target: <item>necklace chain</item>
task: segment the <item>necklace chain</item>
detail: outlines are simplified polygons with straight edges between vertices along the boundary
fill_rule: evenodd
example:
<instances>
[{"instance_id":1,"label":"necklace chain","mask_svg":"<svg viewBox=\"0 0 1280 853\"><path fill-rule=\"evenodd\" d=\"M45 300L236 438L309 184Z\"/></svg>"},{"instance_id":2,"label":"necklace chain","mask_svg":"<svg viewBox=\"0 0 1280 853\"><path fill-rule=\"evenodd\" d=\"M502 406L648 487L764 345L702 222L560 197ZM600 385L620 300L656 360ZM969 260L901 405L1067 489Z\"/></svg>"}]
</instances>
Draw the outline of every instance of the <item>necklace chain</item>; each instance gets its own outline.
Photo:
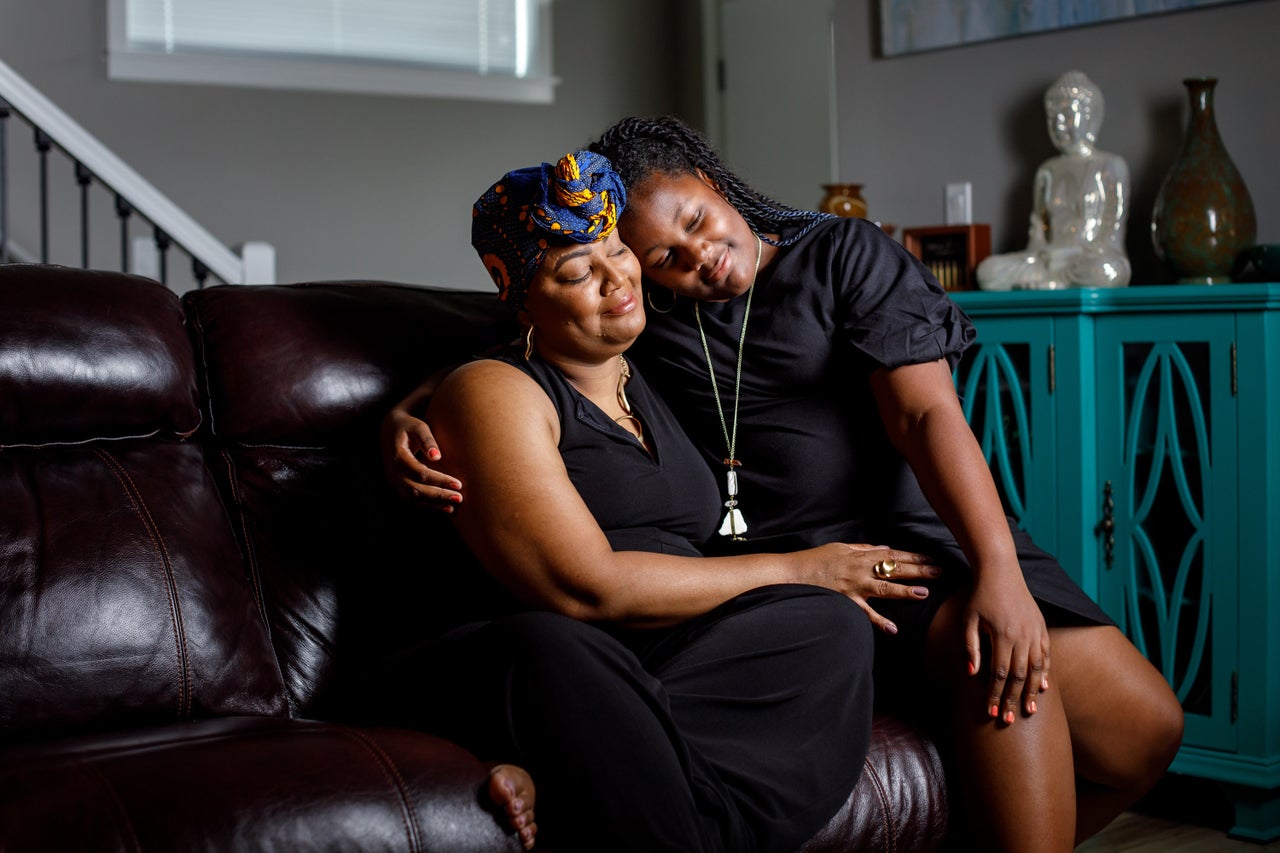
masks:
<instances>
[{"instance_id":1,"label":"necklace chain","mask_svg":"<svg viewBox=\"0 0 1280 853\"><path fill-rule=\"evenodd\" d=\"M737 509L737 478L735 468L741 465L735 454L739 407L741 375L747 329L754 290L762 255L763 241L757 234L757 256L752 281L748 288L743 320L739 338L734 386L732 429L726 419L716 377L714 365L701 319L698 303L694 304L695 318L707 364L715 402L729 456L723 461L728 468L727 478L729 499L726 505L729 509L725 524L735 539L739 530L744 533L746 528Z\"/></svg>"}]
</instances>

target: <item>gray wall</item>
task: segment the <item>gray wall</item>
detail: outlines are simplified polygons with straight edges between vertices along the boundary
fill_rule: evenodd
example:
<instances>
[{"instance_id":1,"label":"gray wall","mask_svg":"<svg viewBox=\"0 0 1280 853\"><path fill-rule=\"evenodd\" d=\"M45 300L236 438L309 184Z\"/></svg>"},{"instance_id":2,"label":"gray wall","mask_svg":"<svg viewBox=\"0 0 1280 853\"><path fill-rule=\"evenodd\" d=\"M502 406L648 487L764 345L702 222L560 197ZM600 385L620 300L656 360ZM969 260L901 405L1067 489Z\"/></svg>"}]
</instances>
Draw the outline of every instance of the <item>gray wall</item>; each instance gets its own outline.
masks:
<instances>
[{"instance_id":1,"label":"gray wall","mask_svg":"<svg viewBox=\"0 0 1280 853\"><path fill-rule=\"evenodd\" d=\"M680 1L555 0L555 70L562 79L554 106L508 105L440 99L351 95L109 81L105 71L105 2L95 0L0 0L0 57L228 246L261 239L276 245L278 281L372 278L476 289L491 286L469 245L469 205L505 169L554 158L588 141L623 114L674 111L681 60L664 36ZM29 249L37 249L30 137L22 126L9 135L16 176L10 218L15 238ZM94 265L119 264L110 229L109 199L96 203L107 227L95 229ZM74 180L66 163L57 163L59 218L74 218ZM78 264L78 240L68 236L51 249L51 260Z\"/></svg>"},{"instance_id":2,"label":"gray wall","mask_svg":"<svg viewBox=\"0 0 1280 853\"><path fill-rule=\"evenodd\" d=\"M1280 242L1280 57L1275 38L1280 31L1280 1L1256 0L881 59L877 0L841 0L836 15L839 162L843 181L864 182L870 217L902 226L928 226L943 222L943 187L946 182L972 181L974 221L992 224L993 251L1008 251L1026 244L1026 222L1031 209L1031 179L1036 166L1055 152L1045 130L1042 94L1066 70L1083 70L1102 89L1107 105L1098 147L1125 156L1131 170L1133 199L1127 241L1136 283L1168 280L1150 245L1150 213L1160 182L1176 157L1188 114L1182 78L1192 76L1219 77L1215 101L1218 126L1226 146L1250 190L1257 214L1259 242Z\"/></svg>"},{"instance_id":3,"label":"gray wall","mask_svg":"<svg viewBox=\"0 0 1280 853\"><path fill-rule=\"evenodd\" d=\"M0 0L0 56L227 244L263 239L277 247L279 281L369 277L483 290L489 284L468 245L468 206L501 169L559 156L625 114L679 112L698 124L700 104L699 4L686 0L555 0L556 72L564 79L553 106L512 106L444 100L113 82L105 76L105 4L97 0ZM972 181L975 221L991 223L997 252L1024 245L1033 169L1052 153L1039 101L1046 86L1067 69L1083 69L1100 86L1108 102L1099 145L1128 159L1134 181L1128 244L1137 282L1163 279L1148 238L1150 209L1160 181L1177 154L1186 118L1185 75L1219 76L1216 104L1219 129L1254 198L1261 241L1280 241L1280 65L1273 35L1280 31L1280 0L1258 0L890 58L879 58L877 0L839 0L836 11L838 136L841 180L863 182L871 217L903 227L941 223L943 186L948 181ZM14 133L9 143L17 174L10 200L12 229L23 245L35 247L34 221L21 215L34 199L28 136ZM95 229L94 264L116 264L111 229ZM59 218L73 217L73 182L65 166L60 180ZM77 263L76 247L57 244L52 260ZM779 150L797 129L778 128ZM101 218L110 219L106 198L96 201ZM768 132L767 104L761 104L761 132Z\"/></svg>"}]
</instances>

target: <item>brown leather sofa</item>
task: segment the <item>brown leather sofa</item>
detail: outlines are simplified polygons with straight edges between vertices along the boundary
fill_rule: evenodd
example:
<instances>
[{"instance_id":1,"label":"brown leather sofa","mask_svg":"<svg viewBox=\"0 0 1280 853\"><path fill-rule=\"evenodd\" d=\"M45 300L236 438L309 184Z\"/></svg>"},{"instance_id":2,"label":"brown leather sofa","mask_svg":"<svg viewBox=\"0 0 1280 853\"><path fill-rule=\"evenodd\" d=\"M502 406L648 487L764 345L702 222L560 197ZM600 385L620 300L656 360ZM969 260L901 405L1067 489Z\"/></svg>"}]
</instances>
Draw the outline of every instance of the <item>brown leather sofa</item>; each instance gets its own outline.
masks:
<instances>
[{"instance_id":1,"label":"brown leather sofa","mask_svg":"<svg viewBox=\"0 0 1280 853\"><path fill-rule=\"evenodd\" d=\"M392 496L379 470L377 431L385 411L436 366L468 356L512 330L501 306L491 295L365 282L210 288L179 297L154 282L116 273L33 265L0 265L0 851L466 851L519 850L480 796L488 765L457 745L427 732L380 724L366 677L398 650L448 619L462 618L476 591L474 572L437 517L424 517ZM902 722L879 713L863 777L844 808L806 851L940 850L948 826L944 778L935 748Z\"/></svg>"}]
</instances>

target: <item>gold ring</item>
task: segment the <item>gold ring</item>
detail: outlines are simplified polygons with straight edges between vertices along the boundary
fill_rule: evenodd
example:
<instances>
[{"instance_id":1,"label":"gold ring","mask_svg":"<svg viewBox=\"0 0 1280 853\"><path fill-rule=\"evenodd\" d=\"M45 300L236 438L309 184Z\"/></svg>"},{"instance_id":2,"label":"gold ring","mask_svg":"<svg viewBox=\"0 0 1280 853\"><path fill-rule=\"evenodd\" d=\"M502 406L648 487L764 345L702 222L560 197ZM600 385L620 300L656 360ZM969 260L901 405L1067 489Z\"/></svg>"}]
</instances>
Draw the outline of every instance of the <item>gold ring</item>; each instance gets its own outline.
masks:
<instances>
[{"instance_id":1,"label":"gold ring","mask_svg":"<svg viewBox=\"0 0 1280 853\"><path fill-rule=\"evenodd\" d=\"M875 576L881 579L888 580L892 578L897 570L896 561L892 559L877 561L873 567L873 572Z\"/></svg>"}]
</instances>

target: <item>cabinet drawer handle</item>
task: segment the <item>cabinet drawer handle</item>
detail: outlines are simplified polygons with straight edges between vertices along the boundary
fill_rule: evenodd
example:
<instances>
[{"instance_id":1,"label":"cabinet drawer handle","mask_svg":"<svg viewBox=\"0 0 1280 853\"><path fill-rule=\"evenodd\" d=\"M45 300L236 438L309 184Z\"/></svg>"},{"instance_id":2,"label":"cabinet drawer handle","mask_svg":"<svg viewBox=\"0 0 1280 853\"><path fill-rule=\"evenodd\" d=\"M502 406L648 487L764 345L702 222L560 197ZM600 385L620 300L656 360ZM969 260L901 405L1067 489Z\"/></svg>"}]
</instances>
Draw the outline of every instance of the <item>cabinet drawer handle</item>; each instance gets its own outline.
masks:
<instances>
[{"instance_id":1,"label":"cabinet drawer handle","mask_svg":"<svg viewBox=\"0 0 1280 853\"><path fill-rule=\"evenodd\" d=\"M1111 481L1107 479L1103 491L1103 516L1095 528L1095 535L1105 535L1104 544L1104 557L1107 570L1111 570L1113 566L1115 538L1114 534L1115 528L1113 490Z\"/></svg>"}]
</instances>

